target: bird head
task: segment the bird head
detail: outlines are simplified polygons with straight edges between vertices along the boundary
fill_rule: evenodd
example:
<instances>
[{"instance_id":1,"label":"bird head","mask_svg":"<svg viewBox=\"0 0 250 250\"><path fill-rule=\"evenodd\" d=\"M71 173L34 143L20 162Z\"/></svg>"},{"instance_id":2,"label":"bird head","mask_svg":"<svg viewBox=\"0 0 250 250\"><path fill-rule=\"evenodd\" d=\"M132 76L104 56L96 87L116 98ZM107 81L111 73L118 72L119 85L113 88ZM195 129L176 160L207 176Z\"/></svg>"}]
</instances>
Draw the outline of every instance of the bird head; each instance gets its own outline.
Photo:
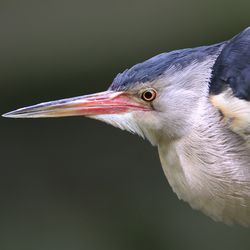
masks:
<instances>
[{"instance_id":1,"label":"bird head","mask_svg":"<svg viewBox=\"0 0 250 250\"><path fill-rule=\"evenodd\" d=\"M210 69L214 60L211 56L207 57L210 46L202 48L188 49L160 54L142 63L138 64L118 75L116 77L108 90L99 93L47 102L15 110L4 115L5 117L18 118L35 118L54 117L77 116L84 116L100 120L120 128L147 138L153 144L158 144L160 140L164 140L179 137L186 133L193 125L196 112L199 107L199 100L207 94L207 83L209 79L211 71Z\"/></svg>"}]
</instances>

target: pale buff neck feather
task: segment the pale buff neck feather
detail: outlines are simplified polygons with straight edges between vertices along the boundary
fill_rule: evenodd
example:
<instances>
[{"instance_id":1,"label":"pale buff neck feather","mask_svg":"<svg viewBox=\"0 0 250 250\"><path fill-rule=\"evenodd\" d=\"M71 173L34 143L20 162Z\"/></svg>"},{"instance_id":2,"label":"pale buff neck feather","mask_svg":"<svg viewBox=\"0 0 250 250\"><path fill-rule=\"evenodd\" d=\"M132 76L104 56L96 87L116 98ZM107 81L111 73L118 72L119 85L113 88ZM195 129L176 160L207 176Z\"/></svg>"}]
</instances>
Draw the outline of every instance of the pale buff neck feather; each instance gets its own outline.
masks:
<instances>
[{"instance_id":1,"label":"pale buff neck feather","mask_svg":"<svg viewBox=\"0 0 250 250\"><path fill-rule=\"evenodd\" d=\"M180 199L188 202L193 208L198 209L217 221L222 221L228 224L238 223L242 225L250 225L250 152L244 139L221 123L220 116L214 107L209 103L207 103L202 114L195 122L193 129L184 137L170 143L160 143L158 147L163 168L168 180L174 191Z\"/></svg>"}]
</instances>

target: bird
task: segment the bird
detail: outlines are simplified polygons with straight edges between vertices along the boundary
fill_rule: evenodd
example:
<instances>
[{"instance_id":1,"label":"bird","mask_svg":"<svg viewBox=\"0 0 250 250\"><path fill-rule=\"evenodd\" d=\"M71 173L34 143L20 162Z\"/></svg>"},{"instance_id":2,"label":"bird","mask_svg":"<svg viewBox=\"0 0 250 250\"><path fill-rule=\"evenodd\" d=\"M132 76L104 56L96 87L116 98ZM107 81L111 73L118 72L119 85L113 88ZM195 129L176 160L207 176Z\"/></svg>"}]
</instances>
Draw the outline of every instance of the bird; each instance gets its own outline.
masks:
<instances>
[{"instance_id":1,"label":"bird","mask_svg":"<svg viewBox=\"0 0 250 250\"><path fill-rule=\"evenodd\" d=\"M215 221L221 222L229 225L238 224L244 226L250 226L250 26L232 38L215 44L183 49L162 53L135 65L116 76L108 89L102 92L42 103L18 109L2 116L12 118L35 118L77 116L83 116L99 120L147 139L154 146L158 148L160 161L169 184L180 200L187 202L193 209L201 211Z\"/></svg>"}]
</instances>

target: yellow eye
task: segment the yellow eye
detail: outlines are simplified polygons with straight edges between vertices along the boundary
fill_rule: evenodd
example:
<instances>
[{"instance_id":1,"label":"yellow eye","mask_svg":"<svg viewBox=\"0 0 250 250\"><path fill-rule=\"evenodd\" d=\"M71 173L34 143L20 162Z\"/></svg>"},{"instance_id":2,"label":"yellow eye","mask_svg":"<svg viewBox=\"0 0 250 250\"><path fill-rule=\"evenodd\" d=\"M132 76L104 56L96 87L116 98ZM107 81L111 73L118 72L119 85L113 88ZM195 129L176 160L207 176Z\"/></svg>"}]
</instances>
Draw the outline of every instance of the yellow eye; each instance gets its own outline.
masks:
<instances>
[{"instance_id":1,"label":"yellow eye","mask_svg":"<svg viewBox=\"0 0 250 250\"><path fill-rule=\"evenodd\" d=\"M146 90L142 93L141 98L145 101L150 102L154 100L155 99L157 94L156 90L155 90L151 88Z\"/></svg>"}]
</instances>

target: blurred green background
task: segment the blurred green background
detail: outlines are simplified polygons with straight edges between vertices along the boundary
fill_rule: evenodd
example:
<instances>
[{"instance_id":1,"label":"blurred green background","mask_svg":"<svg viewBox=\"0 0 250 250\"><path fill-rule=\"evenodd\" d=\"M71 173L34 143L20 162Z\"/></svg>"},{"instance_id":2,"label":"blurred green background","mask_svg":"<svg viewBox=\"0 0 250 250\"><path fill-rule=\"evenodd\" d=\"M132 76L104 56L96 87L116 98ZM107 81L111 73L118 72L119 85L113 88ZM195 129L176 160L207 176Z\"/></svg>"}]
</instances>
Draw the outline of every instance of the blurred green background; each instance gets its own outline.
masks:
<instances>
[{"instance_id":1,"label":"blurred green background","mask_svg":"<svg viewBox=\"0 0 250 250\"><path fill-rule=\"evenodd\" d=\"M178 199L169 186L165 178L158 159L157 150L141 139L96 121L77 117L73 118L35 120L16 120L0 118L1 147L0 184L0 250L69 250L114 250L179 249L250 250L250 230L238 226L230 227L214 222ZM250 1L215 0L207 1L181 1L157 0L153 1L77 0L4 1L0 0L0 84L1 88L0 109L1 114L19 107L45 101L105 90L117 73L156 54L175 49L215 43L232 37L250 24L249 12L250 8Z\"/></svg>"}]
</instances>

